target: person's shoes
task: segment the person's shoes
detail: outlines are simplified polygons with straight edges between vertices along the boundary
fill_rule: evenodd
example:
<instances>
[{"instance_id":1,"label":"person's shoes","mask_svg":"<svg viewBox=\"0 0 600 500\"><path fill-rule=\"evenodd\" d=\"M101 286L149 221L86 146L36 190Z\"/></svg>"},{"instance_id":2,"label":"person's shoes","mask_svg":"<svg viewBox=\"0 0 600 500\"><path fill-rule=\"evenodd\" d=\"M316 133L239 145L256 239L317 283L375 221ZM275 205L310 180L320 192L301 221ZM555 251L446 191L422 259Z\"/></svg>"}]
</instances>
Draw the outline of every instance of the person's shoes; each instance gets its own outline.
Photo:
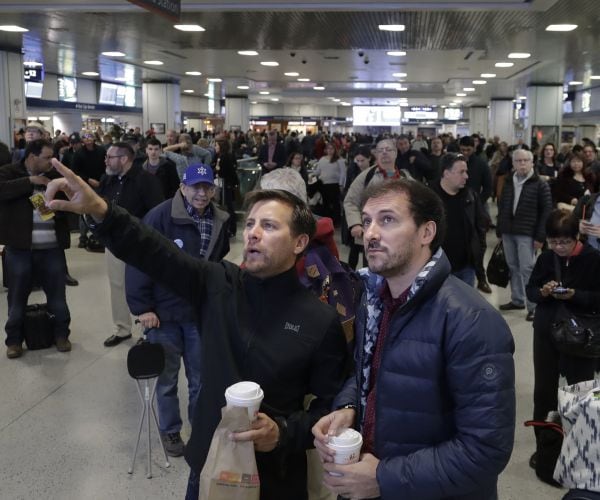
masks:
<instances>
[{"instance_id":1,"label":"person's shoes","mask_svg":"<svg viewBox=\"0 0 600 500\"><path fill-rule=\"evenodd\" d=\"M479 280L477 287L481 292L488 294L492 293L492 291L489 284L484 280L480 281Z\"/></svg>"},{"instance_id":2,"label":"person's shoes","mask_svg":"<svg viewBox=\"0 0 600 500\"><path fill-rule=\"evenodd\" d=\"M507 303L499 306L499 309L503 311L516 310L521 310L525 309L525 305L518 305L511 302Z\"/></svg>"},{"instance_id":3,"label":"person's shoes","mask_svg":"<svg viewBox=\"0 0 600 500\"><path fill-rule=\"evenodd\" d=\"M129 334L125 336L110 335L104 342L104 346L106 347L110 347L115 346L119 344L125 340L131 338L133 334Z\"/></svg>"},{"instance_id":4,"label":"person's shoes","mask_svg":"<svg viewBox=\"0 0 600 500\"><path fill-rule=\"evenodd\" d=\"M22 356L23 352L23 350L22 345L18 344L14 344L16 345L8 345L7 348L6 352L7 358L12 359L18 358Z\"/></svg>"},{"instance_id":5,"label":"person's shoes","mask_svg":"<svg viewBox=\"0 0 600 500\"><path fill-rule=\"evenodd\" d=\"M534 320L534 311L528 311L526 318L526 321L531 322Z\"/></svg>"},{"instance_id":6,"label":"person's shoes","mask_svg":"<svg viewBox=\"0 0 600 500\"><path fill-rule=\"evenodd\" d=\"M184 452L185 446L178 431L173 433L169 433L161 434L161 437L164 444L167 455L173 457L177 457L182 456Z\"/></svg>"},{"instance_id":7,"label":"person's shoes","mask_svg":"<svg viewBox=\"0 0 600 500\"><path fill-rule=\"evenodd\" d=\"M68 286L78 286L79 284L78 280L77 280L67 273L65 281L65 284Z\"/></svg>"},{"instance_id":8,"label":"person's shoes","mask_svg":"<svg viewBox=\"0 0 600 500\"><path fill-rule=\"evenodd\" d=\"M55 341L56 349L60 352L67 352L71 351L72 347L71 343L67 338L59 337L61 338L56 338Z\"/></svg>"},{"instance_id":9,"label":"person's shoes","mask_svg":"<svg viewBox=\"0 0 600 500\"><path fill-rule=\"evenodd\" d=\"M537 461L537 452L534 452L531 456L529 460L529 466L533 469L535 470L536 469Z\"/></svg>"}]
</instances>

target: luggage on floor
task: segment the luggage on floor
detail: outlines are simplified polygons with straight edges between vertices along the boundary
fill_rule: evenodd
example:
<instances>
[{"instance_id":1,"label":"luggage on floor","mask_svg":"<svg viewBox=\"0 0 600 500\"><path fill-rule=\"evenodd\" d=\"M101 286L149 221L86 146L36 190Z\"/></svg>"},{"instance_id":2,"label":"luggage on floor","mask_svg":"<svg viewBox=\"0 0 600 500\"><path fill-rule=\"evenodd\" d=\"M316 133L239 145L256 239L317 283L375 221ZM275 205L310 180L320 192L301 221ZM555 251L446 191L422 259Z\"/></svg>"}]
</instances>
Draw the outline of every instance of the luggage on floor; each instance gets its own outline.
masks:
<instances>
[{"instance_id":1,"label":"luggage on floor","mask_svg":"<svg viewBox=\"0 0 600 500\"><path fill-rule=\"evenodd\" d=\"M23 328L24 339L27 347L30 350L44 349L52 346L54 342L54 337L53 324L54 316L49 313L47 308L47 304L31 304L26 307Z\"/></svg>"}]
</instances>

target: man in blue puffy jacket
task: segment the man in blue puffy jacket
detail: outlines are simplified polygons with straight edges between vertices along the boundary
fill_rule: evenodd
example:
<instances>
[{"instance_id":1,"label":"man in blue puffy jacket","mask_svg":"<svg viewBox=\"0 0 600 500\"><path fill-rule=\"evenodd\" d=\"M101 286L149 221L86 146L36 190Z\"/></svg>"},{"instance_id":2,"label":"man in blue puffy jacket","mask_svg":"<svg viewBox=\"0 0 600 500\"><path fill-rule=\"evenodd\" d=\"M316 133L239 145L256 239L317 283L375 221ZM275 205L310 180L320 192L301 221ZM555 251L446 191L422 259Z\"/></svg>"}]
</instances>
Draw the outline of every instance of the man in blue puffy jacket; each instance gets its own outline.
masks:
<instances>
[{"instance_id":1,"label":"man in blue puffy jacket","mask_svg":"<svg viewBox=\"0 0 600 500\"><path fill-rule=\"evenodd\" d=\"M347 498L497 500L497 477L509 461L514 439L515 407L513 341L509 328L497 312L473 289L452 275L449 262L440 246L444 237L444 214L442 202L431 190L414 181L396 180L368 188L363 197L362 212L364 244L370 270L361 272L367 286L356 319L355 376L349 379L333 404L336 410L321 419L313 428L315 444L325 464L325 484L335 493ZM360 459L356 464L338 465L334 463L334 453L327 445L329 437L348 427L355 427L364 436Z\"/></svg>"}]
</instances>

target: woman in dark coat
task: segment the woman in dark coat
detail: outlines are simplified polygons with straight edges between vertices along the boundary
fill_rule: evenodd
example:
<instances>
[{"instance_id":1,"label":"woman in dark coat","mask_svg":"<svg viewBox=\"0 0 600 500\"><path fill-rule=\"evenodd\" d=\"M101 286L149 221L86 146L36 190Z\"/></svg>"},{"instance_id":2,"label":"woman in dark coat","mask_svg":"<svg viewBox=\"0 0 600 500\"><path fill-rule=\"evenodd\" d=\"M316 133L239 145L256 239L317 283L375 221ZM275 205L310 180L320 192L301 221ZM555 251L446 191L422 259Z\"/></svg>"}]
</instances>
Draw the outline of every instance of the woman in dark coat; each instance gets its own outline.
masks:
<instances>
[{"instance_id":1,"label":"woman in dark coat","mask_svg":"<svg viewBox=\"0 0 600 500\"><path fill-rule=\"evenodd\" d=\"M236 161L231 151L230 142L224 137L215 141L215 155L213 167L215 173L222 181L224 185L223 192L223 198L221 202L227 209L230 216L229 223L229 233L230 237L235 237L237 228L236 213L234 207L235 191L239 185L239 180L236 169Z\"/></svg>"}]
</instances>

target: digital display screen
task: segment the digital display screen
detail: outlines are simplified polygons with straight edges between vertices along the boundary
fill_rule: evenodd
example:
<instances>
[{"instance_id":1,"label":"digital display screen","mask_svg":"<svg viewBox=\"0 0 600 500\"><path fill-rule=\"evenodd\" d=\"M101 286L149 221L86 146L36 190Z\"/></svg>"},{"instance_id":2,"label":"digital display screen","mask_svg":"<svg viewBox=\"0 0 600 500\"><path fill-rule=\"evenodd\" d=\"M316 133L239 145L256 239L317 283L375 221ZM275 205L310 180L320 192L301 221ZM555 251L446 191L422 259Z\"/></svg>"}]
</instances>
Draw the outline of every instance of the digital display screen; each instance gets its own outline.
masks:
<instances>
[{"instance_id":1,"label":"digital display screen","mask_svg":"<svg viewBox=\"0 0 600 500\"><path fill-rule=\"evenodd\" d=\"M32 98L41 99L42 95L43 87L43 83L39 82L33 82L29 81L25 83L25 94L27 98Z\"/></svg>"},{"instance_id":2,"label":"digital display screen","mask_svg":"<svg viewBox=\"0 0 600 500\"><path fill-rule=\"evenodd\" d=\"M106 104L119 106L136 107L136 91L135 87L129 86L118 85L110 83L101 83L98 102L100 104Z\"/></svg>"},{"instance_id":3,"label":"digital display screen","mask_svg":"<svg viewBox=\"0 0 600 500\"><path fill-rule=\"evenodd\" d=\"M117 97L117 85L109 83L100 83L100 90L98 102L99 104L103 104L116 105Z\"/></svg>"},{"instance_id":4,"label":"digital display screen","mask_svg":"<svg viewBox=\"0 0 600 500\"><path fill-rule=\"evenodd\" d=\"M401 108L398 106L353 106L353 126L400 126L401 122Z\"/></svg>"},{"instance_id":5,"label":"digital display screen","mask_svg":"<svg viewBox=\"0 0 600 500\"><path fill-rule=\"evenodd\" d=\"M444 111L444 118L447 120L457 120L461 119L462 115L461 110L460 108L446 108Z\"/></svg>"},{"instance_id":6,"label":"digital display screen","mask_svg":"<svg viewBox=\"0 0 600 500\"><path fill-rule=\"evenodd\" d=\"M66 77L58 77L58 95L59 101L73 102L77 102L77 82L76 78Z\"/></svg>"}]
</instances>

